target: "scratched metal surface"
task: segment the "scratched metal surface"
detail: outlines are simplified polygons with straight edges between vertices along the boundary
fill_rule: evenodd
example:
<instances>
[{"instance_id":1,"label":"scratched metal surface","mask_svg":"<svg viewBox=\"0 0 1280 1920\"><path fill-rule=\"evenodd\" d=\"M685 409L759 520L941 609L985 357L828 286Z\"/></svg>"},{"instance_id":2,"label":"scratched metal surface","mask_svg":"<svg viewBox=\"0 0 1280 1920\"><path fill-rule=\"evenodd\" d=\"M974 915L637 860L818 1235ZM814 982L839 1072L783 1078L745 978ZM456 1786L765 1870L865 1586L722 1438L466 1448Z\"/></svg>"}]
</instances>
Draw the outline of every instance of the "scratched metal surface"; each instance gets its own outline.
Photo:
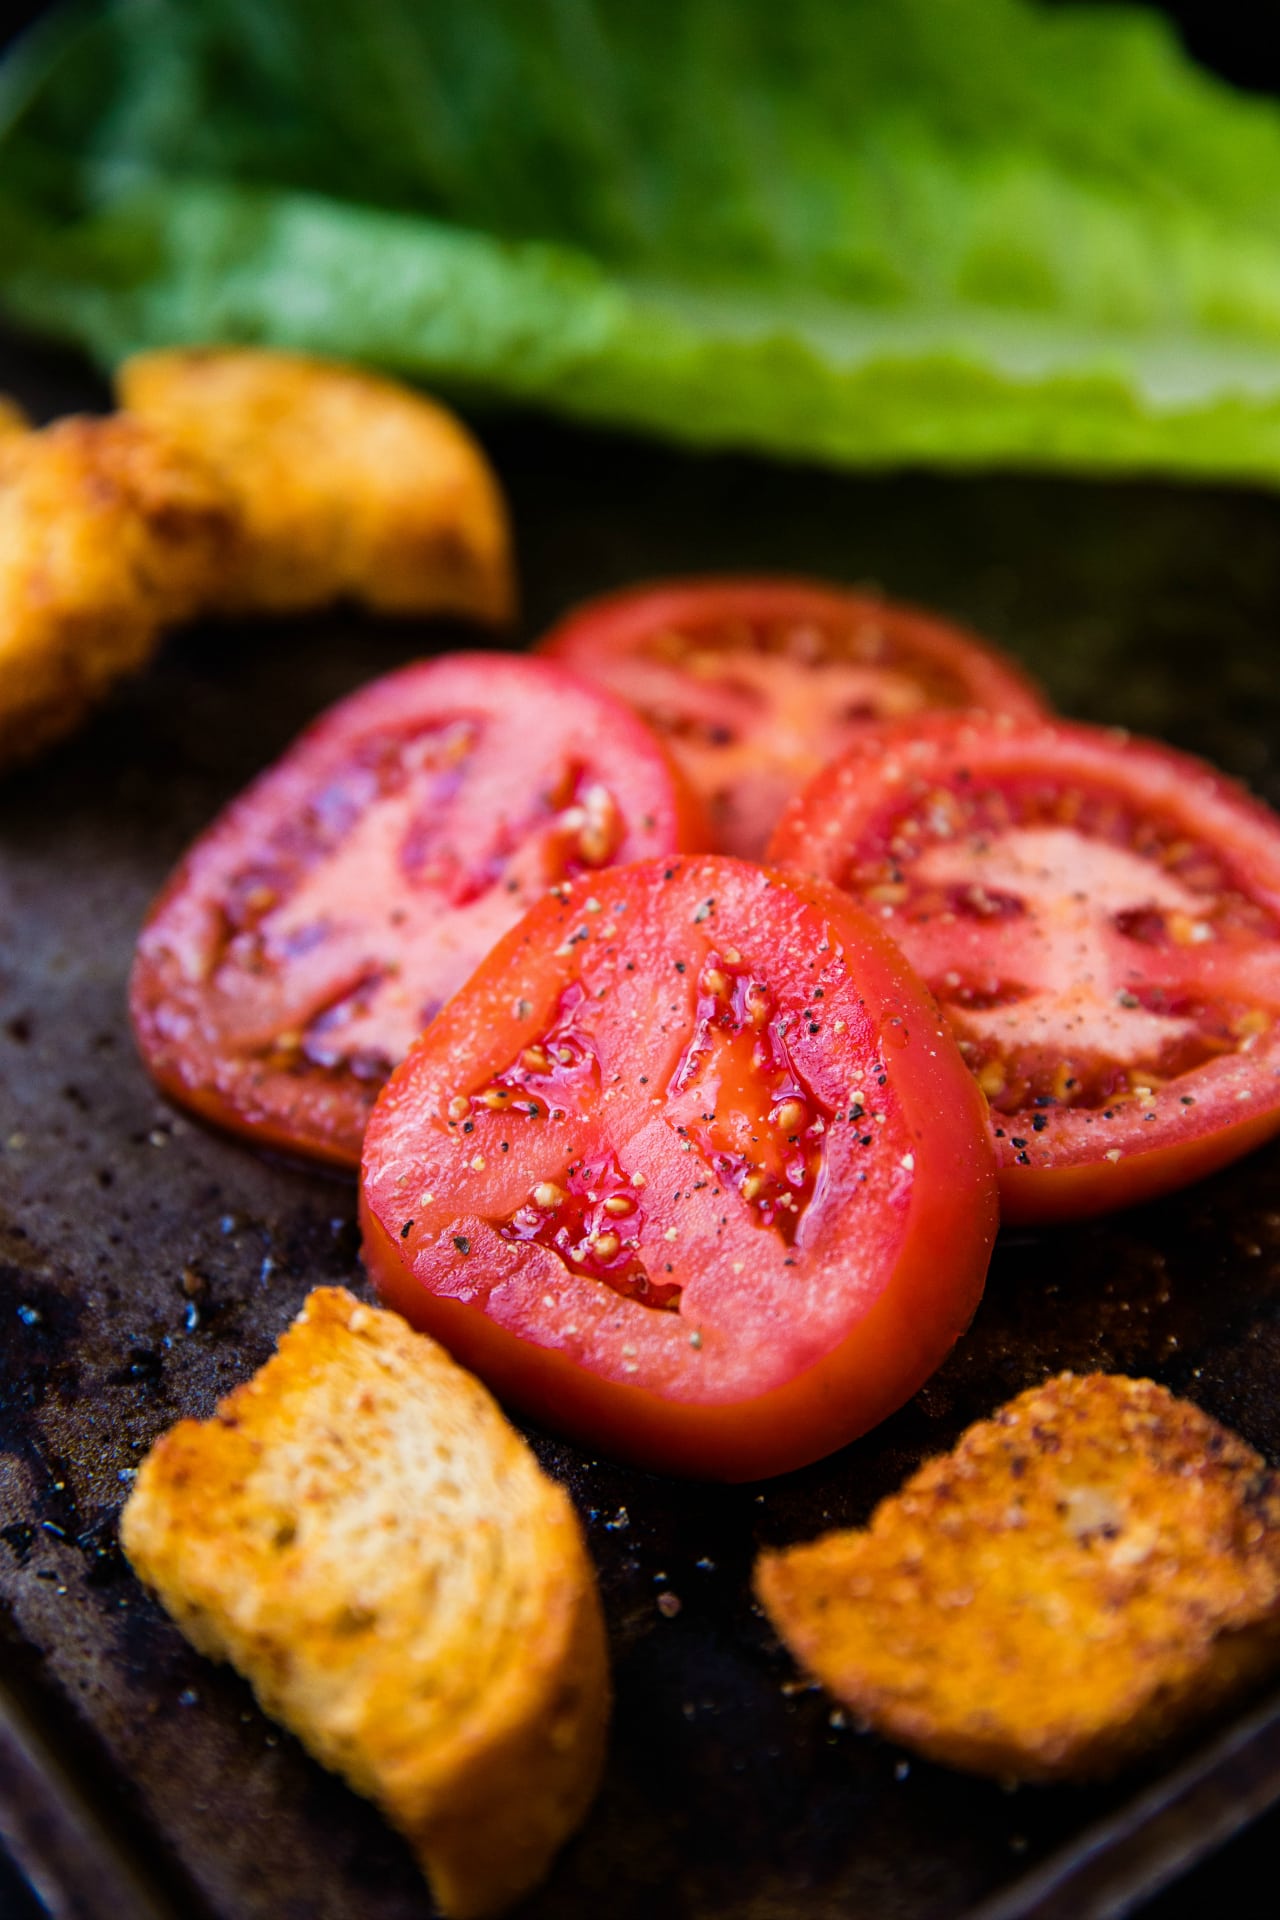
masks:
<instances>
[{"instance_id":1,"label":"scratched metal surface","mask_svg":"<svg viewBox=\"0 0 1280 1920\"><path fill-rule=\"evenodd\" d=\"M182 1413L202 1413L264 1358L310 1285L337 1280L361 1289L350 1183L266 1159L181 1117L154 1093L131 1051L123 1004L131 946L146 905L190 836L325 703L418 652L467 640L461 629L338 618L184 631L80 738L0 786L0 1674L123 1848L150 1873L156 1910L221 1920L408 1920L431 1909L407 1852L376 1816L267 1723L238 1679L198 1658L134 1583L115 1546L115 1520L130 1471L153 1438ZM915 1401L876 1433L816 1468L760 1488L705 1488L630 1472L541 1435L533 1443L578 1499L604 1585L619 1695L609 1771L598 1806L527 1916L674 1916L676 1920L957 1920L1187 1755L1161 1753L1143 1774L1105 1789L1004 1791L923 1764L841 1723L818 1693L791 1690L792 1670L748 1598L754 1550L862 1518L907 1471L1009 1395L1062 1366L1148 1372L1199 1402L1280 1463L1280 1150L1268 1150L1167 1203L1081 1229L1002 1240L979 1318L951 1361ZM809 569L934 603L994 634L1043 678L1064 710L1153 732L1210 757L1280 803L1275 611L1280 595L1280 503L1245 494L1012 479L852 478L731 459L698 459L536 424L494 421L484 429L515 506L530 634L574 598L653 572L731 567ZM94 383L73 364L0 342L0 379L42 412L95 401Z\"/></svg>"}]
</instances>

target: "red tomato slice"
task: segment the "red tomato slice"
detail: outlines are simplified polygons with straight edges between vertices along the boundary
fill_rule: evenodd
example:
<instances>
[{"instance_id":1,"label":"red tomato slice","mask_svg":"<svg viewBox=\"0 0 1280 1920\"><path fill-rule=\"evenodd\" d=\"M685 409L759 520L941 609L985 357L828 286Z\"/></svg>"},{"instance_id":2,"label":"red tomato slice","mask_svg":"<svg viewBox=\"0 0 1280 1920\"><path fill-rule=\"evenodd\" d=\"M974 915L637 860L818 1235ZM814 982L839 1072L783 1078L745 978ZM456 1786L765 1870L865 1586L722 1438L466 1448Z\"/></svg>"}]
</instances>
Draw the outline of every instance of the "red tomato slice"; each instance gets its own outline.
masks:
<instances>
[{"instance_id":1,"label":"red tomato slice","mask_svg":"<svg viewBox=\"0 0 1280 1920\"><path fill-rule=\"evenodd\" d=\"M505 937L393 1076L369 1122L361 1186L365 1260L382 1295L515 1404L552 1426L652 1467L734 1480L779 1472L836 1449L899 1406L937 1366L974 1313L997 1225L994 1165L985 1106L927 995L894 946L835 888L782 878L728 858L644 863L560 888Z\"/></svg>"},{"instance_id":2,"label":"red tomato slice","mask_svg":"<svg viewBox=\"0 0 1280 1920\"><path fill-rule=\"evenodd\" d=\"M500 936L554 882L624 861L701 844L699 812L658 742L623 704L547 661L477 653L411 665L358 691L325 714L196 843L158 901L140 938L131 991L134 1027L147 1066L168 1093L221 1123L304 1154L355 1166L368 1113L390 1069Z\"/></svg>"},{"instance_id":3,"label":"red tomato slice","mask_svg":"<svg viewBox=\"0 0 1280 1920\"><path fill-rule=\"evenodd\" d=\"M644 586L592 601L573 612L540 643L542 650L627 699L667 742L706 808L717 848L759 860L786 801L870 722L892 721L929 708L975 708L1027 717L1043 715L1046 704L1020 670L970 634L925 613L884 600L796 580L711 578Z\"/></svg>"},{"instance_id":4,"label":"red tomato slice","mask_svg":"<svg viewBox=\"0 0 1280 1920\"><path fill-rule=\"evenodd\" d=\"M1171 1190L1221 1166L1280 1129L1280 820L1208 766L1162 746L1086 726L938 718L884 733L876 746L854 746L789 807L770 848L774 861L832 879L874 912L933 989L994 1112L1005 1218L1033 1222L1099 1213Z\"/></svg>"}]
</instances>

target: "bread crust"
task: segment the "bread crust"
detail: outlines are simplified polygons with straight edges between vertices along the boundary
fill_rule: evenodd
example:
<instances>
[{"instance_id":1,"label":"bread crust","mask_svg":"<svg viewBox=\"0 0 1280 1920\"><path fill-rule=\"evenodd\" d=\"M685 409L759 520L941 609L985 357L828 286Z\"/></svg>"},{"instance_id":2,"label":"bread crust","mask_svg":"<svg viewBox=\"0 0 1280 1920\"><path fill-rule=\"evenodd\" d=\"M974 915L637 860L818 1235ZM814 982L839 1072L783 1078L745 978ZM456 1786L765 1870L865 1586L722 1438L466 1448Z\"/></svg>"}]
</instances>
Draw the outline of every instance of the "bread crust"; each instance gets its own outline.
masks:
<instances>
[{"instance_id":1,"label":"bread crust","mask_svg":"<svg viewBox=\"0 0 1280 1920\"><path fill-rule=\"evenodd\" d=\"M70 417L43 429L0 437L0 765L23 760L70 732L119 679L145 665L158 644L163 624L188 617L210 596L236 540L235 512L218 481L200 461L169 444L161 432L141 422L115 417Z\"/></svg>"},{"instance_id":2,"label":"bread crust","mask_svg":"<svg viewBox=\"0 0 1280 1920\"><path fill-rule=\"evenodd\" d=\"M478 1382L394 1314L362 1305L343 1289L316 1289L271 1359L206 1421L181 1421L147 1455L121 1519L121 1541L135 1569L202 1653L231 1662L252 1684L265 1710L290 1728L317 1758L374 1801L417 1851L442 1910L461 1919L499 1912L536 1883L593 1798L602 1762L608 1710L607 1656L597 1586L574 1510Z\"/></svg>"},{"instance_id":3,"label":"bread crust","mask_svg":"<svg viewBox=\"0 0 1280 1920\"><path fill-rule=\"evenodd\" d=\"M30 424L23 409L7 395L0 394L0 440L25 433L30 430Z\"/></svg>"},{"instance_id":4,"label":"bread crust","mask_svg":"<svg viewBox=\"0 0 1280 1920\"><path fill-rule=\"evenodd\" d=\"M794 1656L856 1714L887 1736L945 1764L1006 1778L1050 1780L1105 1776L1216 1706L1280 1660L1280 1481L1239 1437L1149 1380L1065 1374L1023 1394L965 1433L953 1451L929 1462L875 1511L868 1526L760 1557L754 1579L759 1600Z\"/></svg>"},{"instance_id":5,"label":"bread crust","mask_svg":"<svg viewBox=\"0 0 1280 1920\"><path fill-rule=\"evenodd\" d=\"M478 444L449 411L399 383L325 360L269 349L208 347L149 352L125 361L116 378L121 404L213 464L238 502L246 535L238 563L224 578L218 603L225 611L298 610L349 597L386 613L456 612L495 622L509 620L515 607L510 534L502 492Z\"/></svg>"}]
</instances>

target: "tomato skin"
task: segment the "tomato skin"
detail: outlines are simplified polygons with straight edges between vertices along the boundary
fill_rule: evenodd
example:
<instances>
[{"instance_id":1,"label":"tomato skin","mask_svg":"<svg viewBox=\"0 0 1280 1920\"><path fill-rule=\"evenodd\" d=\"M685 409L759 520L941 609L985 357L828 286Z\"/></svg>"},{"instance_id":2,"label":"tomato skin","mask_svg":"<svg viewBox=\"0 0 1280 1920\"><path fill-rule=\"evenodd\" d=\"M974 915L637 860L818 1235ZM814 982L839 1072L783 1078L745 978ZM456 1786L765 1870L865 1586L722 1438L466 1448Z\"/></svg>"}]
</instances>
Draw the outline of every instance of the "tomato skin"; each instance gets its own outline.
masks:
<instances>
[{"instance_id":1,"label":"tomato skin","mask_svg":"<svg viewBox=\"0 0 1280 1920\"><path fill-rule=\"evenodd\" d=\"M364 1125L382 1080L425 1021L556 874L576 792L607 795L612 846L592 816L581 832L597 831L588 866L704 845L702 811L664 749L623 703L550 663L508 654L462 654L418 662L359 689L322 715L201 834L157 899L141 932L129 993L135 1036L147 1067L166 1093L212 1122L270 1146L340 1166L357 1167ZM298 1051L311 1022L322 1030L335 994L341 1011L345 979L371 973L391 1007L352 1015L386 1051ZM306 899L267 963L236 959L237 940L260 937L244 909L248 880L275 881L284 876L261 924L267 930ZM411 755L422 740L445 741L443 761L401 772L394 754ZM547 790L562 768L575 783L559 813ZM425 859L434 859L443 879L421 877ZM291 1028L289 1054L271 1036ZM379 783L385 762L395 776L385 793Z\"/></svg>"},{"instance_id":2,"label":"tomato skin","mask_svg":"<svg viewBox=\"0 0 1280 1920\"><path fill-rule=\"evenodd\" d=\"M994 1240L997 1206L989 1121L980 1093L894 946L835 889L757 870L727 857L616 868L598 889L607 927L626 927L614 960L568 944L584 924L583 887L547 899L503 939L388 1082L367 1129L360 1203L364 1259L382 1298L445 1344L504 1399L554 1428L652 1469L739 1481L779 1473L826 1455L899 1407L929 1376L973 1317ZM559 1121L502 1114L511 1154L498 1159L482 1100L500 1064L515 1056L568 985L588 981L617 997L615 1039L599 1029L600 1087L615 1059L648 1070L656 1059L667 1062L641 1085L660 1086L669 1105L635 1087L590 1109L597 1133L570 1113L560 1138L593 1162L605 1142L626 1168L647 1153L644 1201L658 1207L669 1193L662 1182L700 1172L700 1161L661 1116L669 1110L670 1064L686 1031L682 995L699 963L692 928L699 901L714 897L718 940L733 953L749 946L766 979L772 954L814 957L824 938L849 977L847 986L827 981L822 1029L793 1036L807 1097L828 1107L880 1035L886 1054L887 1124L866 1121L867 1148L832 1125L823 1139L828 1159L790 1250L746 1218L737 1194L656 1213L645 1223L644 1259L655 1267L675 1252L682 1291L676 1310L661 1312L573 1272L547 1245L512 1244L491 1224L569 1151L552 1138ZM441 1116L469 1088L472 1132L449 1140ZM910 1141L901 1190L886 1204L887 1161ZM664 989L677 996L669 1042L661 1037ZM869 1187L855 1186L857 1155L871 1150ZM671 968L674 951L691 954L683 984Z\"/></svg>"},{"instance_id":3,"label":"tomato skin","mask_svg":"<svg viewBox=\"0 0 1280 1920\"><path fill-rule=\"evenodd\" d=\"M1176 853L1178 833L1213 859L1263 931L1233 945L1214 936L1208 920L1185 936L1197 944L1167 949L1116 936L1116 922L1094 896L1095 932L1078 965L1082 981L1092 982L1091 966L1115 969L1104 981L1107 1015L1121 1031L1124 1015L1111 1012L1109 996L1143 1014L1154 982L1168 997L1151 1005L1172 1010L1233 992L1265 1011L1266 1027L1237 1046L1180 1070L1142 1096L1126 1091L1089 1110L1063 1104L996 1114L1002 1218L1015 1225L1091 1217L1158 1197L1216 1171L1280 1131L1280 820L1239 786L1192 757L1121 732L1067 723L1026 724L955 717L884 730L876 750L855 746L819 776L786 810L769 851L778 865L848 884L850 869L913 795L963 792L968 805L985 789L1071 790L1157 825ZM965 934L936 932L896 901L879 907L881 921L947 1003L939 974L966 961ZM1157 891L1178 872L1151 859L1151 887ZM1073 899L1090 901L1087 876ZM965 1014L953 1016L963 1040ZM911 858L929 850L923 839Z\"/></svg>"},{"instance_id":4,"label":"tomato skin","mask_svg":"<svg viewBox=\"0 0 1280 1920\"><path fill-rule=\"evenodd\" d=\"M665 739L705 805L717 850L760 860L786 800L865 727L919 709L965 707L1033 719L1046 711L1045 699L1022 670L975 635L915 607L803 579L771 576L709 577L655 582L599 597L571 611L539 642L539 649L626 698ZM665 657L675 636L685 642L683 654ZM822 657L811 658L816 635Z\"/></svg>"},{"instance_id":5,"label":"tomato skin","mask_svg":"<svg viewBox=\"0 0 1280 1920\"><path fill-rule=\"evenodd\" d=\"M1275 1109L1155 1149L1125 1153L1118 1163L1086 1162L1047 1169L1001 1165L1001 1220L1009 1226L1034 1226L1089 1219L1154 1200L1214 1174L1275 1137L1280 1130L1280 1105Z\"/></svg>"}]
</instances>

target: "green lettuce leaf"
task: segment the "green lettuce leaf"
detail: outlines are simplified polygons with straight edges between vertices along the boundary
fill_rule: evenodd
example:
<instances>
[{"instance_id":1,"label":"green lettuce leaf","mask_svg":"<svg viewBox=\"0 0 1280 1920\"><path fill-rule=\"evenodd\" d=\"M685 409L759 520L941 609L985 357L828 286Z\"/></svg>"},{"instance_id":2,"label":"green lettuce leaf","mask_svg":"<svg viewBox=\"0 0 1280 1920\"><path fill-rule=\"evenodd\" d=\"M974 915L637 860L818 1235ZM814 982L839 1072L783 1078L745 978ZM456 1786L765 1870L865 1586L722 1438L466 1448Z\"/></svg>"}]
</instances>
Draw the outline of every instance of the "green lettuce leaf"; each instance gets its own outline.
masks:
<instances>
[{"instance_id":1,"label":"green lettuce leaf","mask_svg":"<svg viewBox=\"0 0 1280 1920\"><path fill-rule=\"evenodd\" d=\"M57 17L0 72L0 305L15 320L85 344L107 363L143 345L227 338L297 345L375 363L474 398L503 398L700 442L857 463L997 463L1280 479L1280 111L1231 91L1189 65L1161 21L1137 12L1041 7L1024 0L427 0L111 0Z\"/></svg>"}]
</instances>

